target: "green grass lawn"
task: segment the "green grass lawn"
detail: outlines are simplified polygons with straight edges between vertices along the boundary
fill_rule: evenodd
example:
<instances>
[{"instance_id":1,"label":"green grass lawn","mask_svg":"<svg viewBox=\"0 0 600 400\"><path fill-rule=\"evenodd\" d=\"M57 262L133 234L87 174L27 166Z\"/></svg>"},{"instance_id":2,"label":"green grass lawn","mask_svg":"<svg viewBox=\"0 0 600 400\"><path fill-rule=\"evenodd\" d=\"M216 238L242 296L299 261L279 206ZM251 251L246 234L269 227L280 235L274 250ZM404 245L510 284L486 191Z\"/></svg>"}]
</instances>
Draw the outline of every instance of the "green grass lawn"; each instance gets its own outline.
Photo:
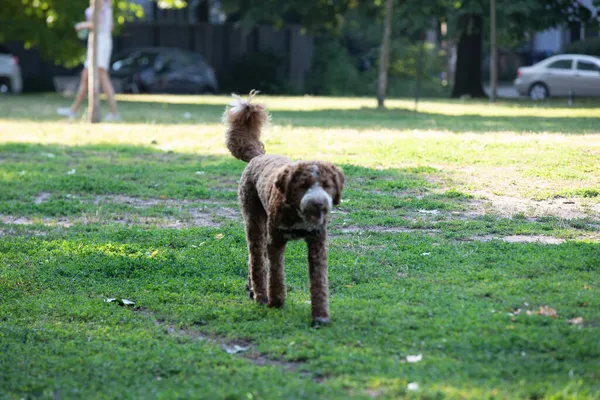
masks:
<instances>
[{"instance_id":1,"label":"green grass lawn","mask_svg":"<svg viewBox=\"0 0 600 400\"><path fill-rule=\"evenodd\" d=\"M91 125L57 119L54 110L72 100L54 95L0 97L0 398L90 399L94 398L181 399L454 398L600 399L600 102L580 101L570 109L563 100L539 104L527 102L422 101L416 113L412 101L391 100L387 111L377 111L373 99L262 97L272 112L272 124L265 136L267 152L284 154L297 159L327 159L343 167L347 183L341 206L335 211L330 226L329 255L332 325L321 329L311 329L306 249L299 241L288 246L286 257L288 300L284 309L269 309L250 302L245 292L247 253L235 189L245 164L228 155L219 118L229 97L120 96L121 123ZM136 304L122 307L108 298L129 299Z\"/></svg>"}]
</instances>

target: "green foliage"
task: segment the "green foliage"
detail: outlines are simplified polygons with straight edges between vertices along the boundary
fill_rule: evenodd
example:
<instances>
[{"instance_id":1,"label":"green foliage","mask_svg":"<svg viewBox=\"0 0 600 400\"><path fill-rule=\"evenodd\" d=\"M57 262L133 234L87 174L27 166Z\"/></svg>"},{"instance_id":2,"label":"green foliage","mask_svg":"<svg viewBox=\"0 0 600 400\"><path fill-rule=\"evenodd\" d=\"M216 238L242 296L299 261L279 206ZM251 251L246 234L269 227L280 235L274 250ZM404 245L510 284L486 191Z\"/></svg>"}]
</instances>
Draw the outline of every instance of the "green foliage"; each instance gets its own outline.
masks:
<instances>
[{"instance_id":1,"label":"green foliage","mask_svg":"<svg viewBox=\"0 0 600 400\"><path fill-rule=\"evenodd\" d=\"M300 24L312 33L333 32L339 32L343 25L345 12L349 9L356 8L360 2L356 0L272 0L268 1L256 0L222 0L221 3L224 10L233 22L241 21L247 25L253 26L257 24L270 24L281 27L285 24Z\"/></svg>"},{"instance_id":2,"label":"green foliage","mask_svg":"<svg viewBox=\"0 0 600 400\"><path fill-rule=\"evenodd\" d=\"M377 67L378 59L370 55L376 54L378 49L373 49L365 53L352 56L339 39L331 37L321 37L315 41L315 49L312 66L306 82L306 91L311 94L326 95L370 96L375 92L377 81ZM416 89L418 57L420 42L411 42L407 40L397 40L392 43L388 84L388 96L395 97L410 97L414 96ZM444 68L444 58L442 53L435 50L431 45L427 45L424 52L421 91L421 95L427 97L437 97L445 95L447 89L441 85L440 75ZM361 71L361 65L367 64L366 70Z\"/></svg>"},{"instance_id":3,"label":"green foliage","mask_svg":"<svg viewBox=\"0 0 600 400\"><path fill-rule=\"evenodd\" d=\"M37 47L43 56L65 66L71 67L76 65L82 61L85 50L75 33L74 25L85 19L84 11L89 5L89 0L3 0L0 9L0 42L15 41L22 41L26 48ZM143 11L140 5L124 0L113 0L114 17L116 26L142 16ZM186 5L180 0L160 0L162 6L182 6Z\"/></svg>"},{"instance_id":4,"label":"green foliage","mask_svg":"<svg viewBox=\"0 0 600 400\"><path fill-rule=\"evenodd\" d=\"M315 42L315 47L310 71L307 77L305 85L305 91L310 94L327 95L365 95L369 88L369 83L365 82L358 70L357 65L357 61L350 56L347 51L340 43L338 39L327 37L320 37Z\"/></svg>"},{"instance_id":5,"label":"green foliage","mask_svg":"<svg viewBox=\"0 0 600 400\"><path fill-rule=\"evenodd\" d=\"M236 61L231 70L219 76L220 88L225 92L249 93L250 90L260 88L261 92L265 94L278 94L289 93L293 90L286 81L285 76L285 57L272 52L258 52L247 54Z\"/></svg>"},{"instance_id":6,"label":"green foliage","mask_svg":"<svg viewBox=\"0 0 600 400\"><path fill-rule=\"evenodd\" d=\"M563 50L563 53L580 54L592 55L593 56L600 57L600 37L596 37L594 38L590 38L568 44Z\"/></svg>"}]
</instances>

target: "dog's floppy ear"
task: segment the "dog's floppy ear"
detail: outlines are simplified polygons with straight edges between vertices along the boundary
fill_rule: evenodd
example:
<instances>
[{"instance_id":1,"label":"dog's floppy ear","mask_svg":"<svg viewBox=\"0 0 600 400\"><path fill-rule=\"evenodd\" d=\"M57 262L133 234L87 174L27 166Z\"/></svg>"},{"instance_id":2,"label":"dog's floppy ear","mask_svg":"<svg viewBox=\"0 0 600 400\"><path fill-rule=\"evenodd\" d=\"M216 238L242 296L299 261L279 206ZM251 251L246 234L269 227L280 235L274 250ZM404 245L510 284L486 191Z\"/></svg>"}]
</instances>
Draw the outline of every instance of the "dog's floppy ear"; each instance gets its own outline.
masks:
<instances>
[{"instance_id":1,"label":"dog's floppy ear","mask_svg":"<svg viewBox=\"0 0 600 400\"><path fill-rule=\"evenodd\" d=\"M343 171L335 166L336 165L332 165L332 168L334 172L333 175L334 180L336 188L336 192L333 199L333 204L335 205L339 205L341 201L341 197L345 180L345 177Z\"/></svg>"},{"instance_id":2,"label":"dog's floppy ear","mask_svg":"<svg viewBox=\"0 0 600 400\"><path fill-rule=\"evenodd\" d=\"M292 173L292 165L287 165L286 167L281 169L278 174L275 181L275 185L276 189L283 194L286 199L289 197L289 185Z\"/></svg>"}]
</instances>

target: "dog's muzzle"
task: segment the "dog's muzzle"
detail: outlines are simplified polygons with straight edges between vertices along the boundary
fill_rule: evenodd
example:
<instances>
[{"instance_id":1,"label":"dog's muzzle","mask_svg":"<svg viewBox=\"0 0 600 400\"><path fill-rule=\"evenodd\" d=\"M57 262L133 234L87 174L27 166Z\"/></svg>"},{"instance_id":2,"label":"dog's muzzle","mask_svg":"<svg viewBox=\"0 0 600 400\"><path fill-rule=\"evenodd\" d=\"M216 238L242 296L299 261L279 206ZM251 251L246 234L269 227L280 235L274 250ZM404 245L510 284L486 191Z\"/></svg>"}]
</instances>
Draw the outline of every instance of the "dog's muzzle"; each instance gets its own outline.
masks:
<instances>
[{"instance_id":1,"label":"dog's muzzle","mask_svg":"<svg viewBox=\"0 0 600 400\"><path fill-rule=\"evenodd\" d=\"M306 222L317 224L322 224L327 214L332 207L332 197L316 182L305 194L302 199L300 205L300 209L302 216Z\"/></svg>"}]
</instances>

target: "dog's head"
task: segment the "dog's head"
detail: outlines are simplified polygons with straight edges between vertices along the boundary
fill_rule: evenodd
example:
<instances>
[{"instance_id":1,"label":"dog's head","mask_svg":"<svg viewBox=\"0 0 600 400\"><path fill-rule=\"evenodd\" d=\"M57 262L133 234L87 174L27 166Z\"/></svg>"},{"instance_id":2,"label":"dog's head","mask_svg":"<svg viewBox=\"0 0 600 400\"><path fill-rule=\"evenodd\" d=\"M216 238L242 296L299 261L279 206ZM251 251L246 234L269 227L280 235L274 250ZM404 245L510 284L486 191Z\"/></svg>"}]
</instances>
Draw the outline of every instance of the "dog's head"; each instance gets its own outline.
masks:
<instances>
[{"instance_id":1,"label":"dog's head","mask_svg":"<svg viewBox=\"0 0 600 400\"><path fill-rule=\"evenodd\" d=\"M294 206L299 212L304 221L312 225L319 225L323 224L328 213L334 205L339 205L341 198L344 182L344 173L332 164L327 162L298 162L287 166L280 171L275 182L275 187L283 194L285 203Z\"/></svg>"}]
</instances>

